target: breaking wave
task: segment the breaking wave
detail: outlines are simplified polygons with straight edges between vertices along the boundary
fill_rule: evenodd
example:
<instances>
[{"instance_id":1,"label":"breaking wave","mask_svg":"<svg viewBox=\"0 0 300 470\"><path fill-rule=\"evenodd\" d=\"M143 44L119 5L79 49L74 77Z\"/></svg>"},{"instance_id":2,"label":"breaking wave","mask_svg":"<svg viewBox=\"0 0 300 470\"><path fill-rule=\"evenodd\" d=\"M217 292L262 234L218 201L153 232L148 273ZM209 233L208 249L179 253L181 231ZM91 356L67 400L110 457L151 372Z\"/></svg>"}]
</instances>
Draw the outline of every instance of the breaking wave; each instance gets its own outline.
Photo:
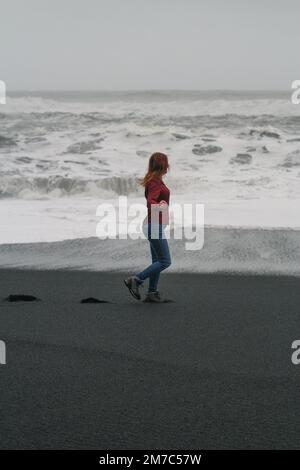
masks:
<instances>
[{"instance_id":1,"label":"breaking wave","mask_svg":"<svg viewBox=\"0 0 300 470\"><path fill-rule=\"evenodd\" d=\"M134 177L112 177L102 178L97 180L76 178L67 178L59 176L47 177L38 177L28 178L20 176L21 177L0 178L0 198L5 198L9 197L18 198L39 198L44 196L57 197L80 195L102 197L113 195L127 195L139 192L138 179Z\"/></svg>"}]
</instances>

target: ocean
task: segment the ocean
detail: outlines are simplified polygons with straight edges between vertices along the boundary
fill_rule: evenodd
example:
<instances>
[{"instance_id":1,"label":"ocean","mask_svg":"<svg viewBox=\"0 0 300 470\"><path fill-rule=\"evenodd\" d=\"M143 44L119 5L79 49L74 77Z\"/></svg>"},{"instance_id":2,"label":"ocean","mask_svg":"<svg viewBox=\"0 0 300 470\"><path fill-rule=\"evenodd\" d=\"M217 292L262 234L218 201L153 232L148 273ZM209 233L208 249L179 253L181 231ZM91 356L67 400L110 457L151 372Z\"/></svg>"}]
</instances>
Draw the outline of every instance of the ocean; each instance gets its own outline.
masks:
<instances>
[{"instance_id":1,"label":"ocean","mask_svg":"<svg viewBox=\"0 0 300 470\"><path fill-rule=\"evenodd\" d=\"M0 232L0 257L14 246L21 244L23 252L37 244L65 243L71 239L74 255L63 266L93 267L74 250L74 241L94 239L98 220L96 214L97 206L105 201L117 206L119 195L126 195L133 202L144 202L142 190L136 180L144 174L149 156L157 150L168 154L170 162L170 171L165 180L171 191L171 202L197 202L205 205L205 227L219 230L256 230L292 232L293 245L300 226L299 208L300 192L300 107L291 103L291 92L181 91L53 92L22 92L8 93L7 104L0 106L0 215L2 222ZM13 265L26 265L19 257L12 255ZM1 263L9 266L9 260L4 256ZM183 255L182 267L189 267ZM247 246L240 245L240 250L247 250ZM228 236L221 237L228 244ZM272 236L269 244L275 243Z\"/></svg>"}]
</instances>

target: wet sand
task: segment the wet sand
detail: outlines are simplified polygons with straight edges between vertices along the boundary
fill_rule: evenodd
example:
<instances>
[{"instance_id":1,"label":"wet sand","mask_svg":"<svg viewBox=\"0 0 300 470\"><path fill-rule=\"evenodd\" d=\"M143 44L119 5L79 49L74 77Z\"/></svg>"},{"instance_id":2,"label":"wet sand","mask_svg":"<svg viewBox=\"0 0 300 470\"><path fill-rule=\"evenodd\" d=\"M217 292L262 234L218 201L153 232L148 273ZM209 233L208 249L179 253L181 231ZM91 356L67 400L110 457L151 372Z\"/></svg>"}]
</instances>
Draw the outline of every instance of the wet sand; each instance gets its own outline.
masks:
<instances>
[{"instance_id":1,"label":"wet sand","mask_svg":"<svg viewBox=\"0 0 300 470\"><path fill-rule=\"evenodd\" d=\"M162 274L162 290L176 302L162 305L143 304L130 297L122 282L123 274L69 271L0 270L0 299L12 294L30 294L42 299L36 302L0 302L0 339L6 342L7 365L0 365L0 449L155 449L300 448L299 367L291 363L291 343L300 337L299 321L300 303L300 279L291 277L249 276L189 274ZM95 297L112 302L105 304L81 304L80 300L87 297Z\"/></svg>"}]
</instances>

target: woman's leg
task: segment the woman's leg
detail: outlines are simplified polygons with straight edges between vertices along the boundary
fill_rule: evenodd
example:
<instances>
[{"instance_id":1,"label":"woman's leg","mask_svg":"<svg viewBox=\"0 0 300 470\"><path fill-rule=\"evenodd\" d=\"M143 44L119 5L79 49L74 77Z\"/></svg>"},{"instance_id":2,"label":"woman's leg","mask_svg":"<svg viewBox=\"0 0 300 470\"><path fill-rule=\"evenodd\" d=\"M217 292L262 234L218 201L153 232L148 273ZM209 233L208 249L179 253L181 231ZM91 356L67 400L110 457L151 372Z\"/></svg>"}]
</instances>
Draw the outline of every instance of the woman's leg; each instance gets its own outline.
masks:
<instances>
[{"instance_id":1,"label":"woman's leg","mask_svg":"<svg viewBox=\"0 0 300 470\"><path fill-rule=\"evenodd\" d=\"M170 254L167 240L166 238L160 239L153 239L155 238L149 240L150 244L153 248L155 252L157 261L155 261L144 270L136 275L139 281L143 281L149 277L154 277L155 276L170 266L171 262ZM154 284L155 289L156 291L157 285Z\"/></svg>"},{"instance_id":2,"label":"woman's leg","mask_svg":"<svg viewBox=\"0 0 300 470\"><path fill-rule=\"evenodd\" d=\"M160 272L158 272L151 275L150 274L149 281L149 285L148 292L155 292L157 291L157 287L160 275ZM158 256L150 240L149 239L151 253L152 259L152 264L159 260Z\"/></svg>"}]
</instances>

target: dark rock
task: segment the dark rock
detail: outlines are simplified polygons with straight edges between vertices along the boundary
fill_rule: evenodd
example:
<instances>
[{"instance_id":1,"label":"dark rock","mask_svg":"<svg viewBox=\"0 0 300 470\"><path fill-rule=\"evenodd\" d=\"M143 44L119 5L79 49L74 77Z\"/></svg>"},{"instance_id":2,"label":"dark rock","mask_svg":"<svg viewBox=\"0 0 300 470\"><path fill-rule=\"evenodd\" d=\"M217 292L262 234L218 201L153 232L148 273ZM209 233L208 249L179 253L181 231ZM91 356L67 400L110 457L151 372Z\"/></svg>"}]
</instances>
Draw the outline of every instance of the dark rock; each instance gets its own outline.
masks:
<instances>
[{"instance_id":1,"label":"dark rock","mask_svg":"<svg viewBox=\"0 0 300 470\"><path fill-rule=\"evenodd\" d=\"M14 295L10 295L6 298L3 300L10 302L27 301L39 301L41 300L36 297L31 295L15 294Z\"/></svg>"},{"instance_id":2,"label":"dark rock","mask_svg":"<svg viewBox=\"0 0 300 470\"><path fill-rule=\"evenodd\" d=\"M18 157L16 160L22 163L29 164L32 162L32 158L25 156L23 157Z\"/></svg>"},{"instance_id":3,"label":"dark rock","mask_svg":"<svg viewBox=\"0 0 300 470\"><path fill-rule=\"evenodd\" d=\"M110 303L110 302L103 300L98 299L96 298L90 297L88 298L83 299L79 302L82 303L95 304L95 303L99 304L97 303Z\"/></svg>"},{"instance_id":4,"label":"dark rock","mask_svg":"<svg viewBox=\"0 0 300 470\"><path fill-rule=\"evenodd\" d=\"M180 140L189 139L190 137L186 135L178 133L174 133L172 134L176 139Z\"/></svg>"},{"instance_id":5,"label":"dark rock","mask_svg":"<svg viewBox=\"0 0 300 470\"><path fill-rule=\"evenodd\" d=\"M34 136L32 137L28 137L25 139L25 143L35 143L46 142L47 140L47 138L40 136Z\"/></svg>"},{"instance_id":6,"label":"dark rock","mask_svg":"<svg viewBox=\"0 0 300 470\"><path fill-rule=\"evenodd\" d=\"M281 136L277 133L272 131L265 130L261 131L259 131L255 129L251 129L249 132L249 135L253 136L254 135L259 134L260 137L266 137L279 139L280 137Z\"/></svg>"},{"instance_id":7,"label":"dark rock","mask_svg":"<svg viewBox=\"0 0 300 470\"><path fill-rule=\"evenodd\" d=\"M279 166L281 166L287 168L299 167L300 165L300 150L297 150L293 152L289 153L283 164Z\"/></svg>"},{"instance_id":8,"label":"dark rock","mask_svg":"<svg viewBox=\"0 0 300 470\"><path fill-rule=\"evenodd\" d=\"M252 156L249 154L245 153L245 154L240 153L235 156L237 157L233 157L230 161L231 164L236 164L234 163L241 164L250 164L252 160Z\"/></svg>"},{"instance_id":9,"label":"dark rock","mask_svg":"<svg viewBox=\"0 0 300 470\"><path fill-rule=\"evenodd\" d=\"M262 149L263 153L269 153L269 151L266 146L263 146Z\"/></svg>"},{"instance_id":10,"label":"dark rock","mask_svg":"<svg viewBox=\"0 0 300 470\"><path fill-rule=\"evenodd\" d=\"M193 147L192 152L196 155L202 155L211 154L215 153L220 152L223 150L222 147L217 146L215 145L211 145L203 146L200 144L195 144L194 149Z\"/></svg>"},{"instance_id":11,"label":"dark rock","mask_svg":"<svg viewBox=\"0 0 300 470\"><path fill-rule=\"evenodd\" d=\"M266 137L279 139L280 137L280 135L278 133L269 131L262 131L260 134L261 137Z\"/></svg>"},{"instance_id":12,"label":"dark rock","mask_svg":"<svg viewBox=\"0 0 300 470\"><path fill-rule=\"evenodd\" d=\"M287 139L287 142L300 142L300 137L298 138Z\"/></svg>"},{"instance_id":13,"label":"dark rock","mask_svg":"<svg viewBox=\"0 0 300 470\"><path fill-rule=\"evenodd\" d=\"M10 138L0 135L0 147L6 147L15 146L17 145L15 141L11 138Z\"/></svg>"},{"instance_id":14,"label":"dark rock","mask_svg":"<svg viewBox=\"0 0 300 470\"><path fill-rule=\"evenodd\" d=\"M94 140L90 141L77 142L69 146L65 152L62 153L65 154L70 154L68 153L75 154L90 154L90 152L101 149L102 147L98 144L103 141L102 137Z\"/></svg>"}]
</instances>

